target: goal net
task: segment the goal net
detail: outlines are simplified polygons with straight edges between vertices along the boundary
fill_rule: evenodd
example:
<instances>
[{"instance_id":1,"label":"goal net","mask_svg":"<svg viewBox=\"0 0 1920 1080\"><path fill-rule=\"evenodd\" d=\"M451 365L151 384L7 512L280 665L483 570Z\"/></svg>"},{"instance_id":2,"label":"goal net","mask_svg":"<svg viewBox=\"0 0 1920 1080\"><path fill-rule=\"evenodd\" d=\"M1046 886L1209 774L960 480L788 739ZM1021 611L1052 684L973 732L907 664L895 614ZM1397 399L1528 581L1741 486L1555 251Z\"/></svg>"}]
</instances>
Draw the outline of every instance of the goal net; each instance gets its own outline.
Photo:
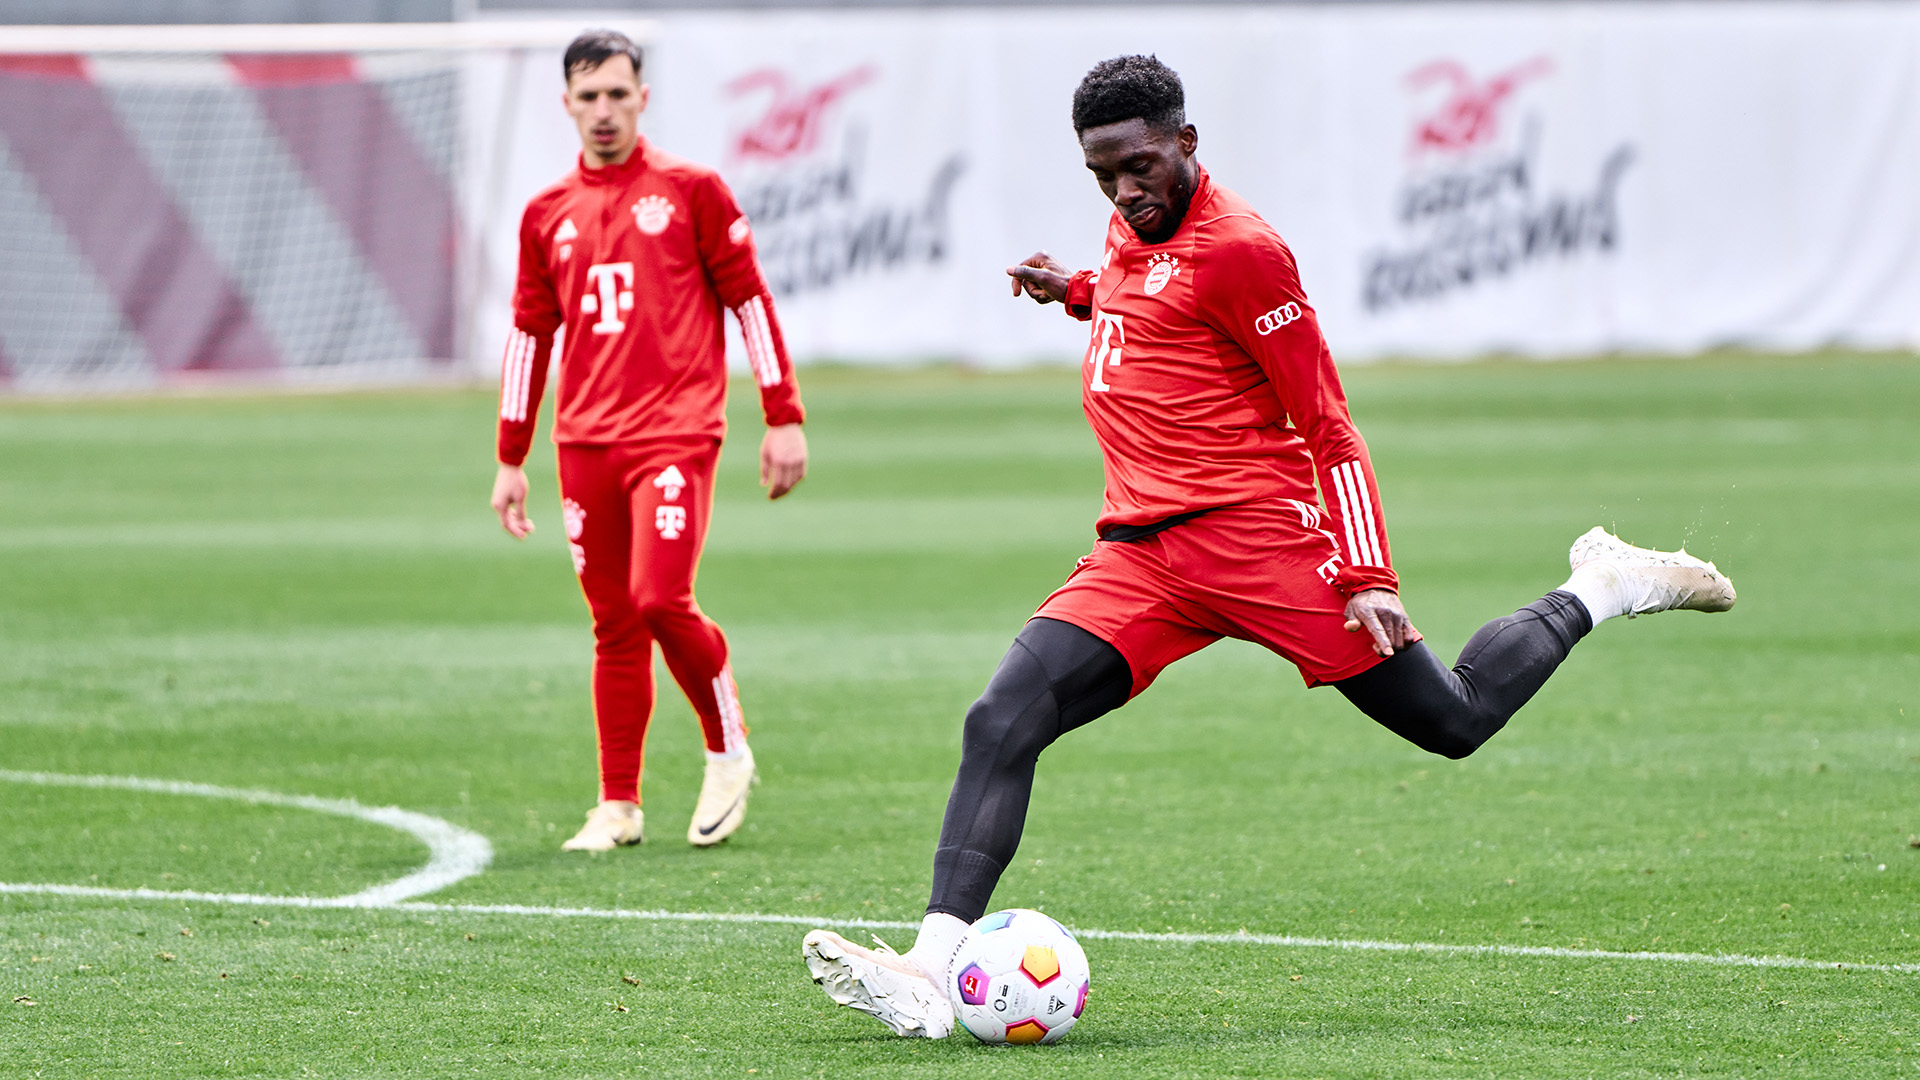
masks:
<instances>
[{"instance_id":1,"label":"goal net","mask_svg":"<svg viewBox=\"0 0 1920 1080\"><path fill-rule=\"evenodd\" d=\"M486 289L484 233L473 224L501 211L489 186L508 147L497 113L513 95L475 91L509 85L529 54L557 53L579 26L532 22L413 25L0 27L0 386L25 391L133 388L199 380L405 380L465 374L476 296Z\"/></svg>"}]
</instances>

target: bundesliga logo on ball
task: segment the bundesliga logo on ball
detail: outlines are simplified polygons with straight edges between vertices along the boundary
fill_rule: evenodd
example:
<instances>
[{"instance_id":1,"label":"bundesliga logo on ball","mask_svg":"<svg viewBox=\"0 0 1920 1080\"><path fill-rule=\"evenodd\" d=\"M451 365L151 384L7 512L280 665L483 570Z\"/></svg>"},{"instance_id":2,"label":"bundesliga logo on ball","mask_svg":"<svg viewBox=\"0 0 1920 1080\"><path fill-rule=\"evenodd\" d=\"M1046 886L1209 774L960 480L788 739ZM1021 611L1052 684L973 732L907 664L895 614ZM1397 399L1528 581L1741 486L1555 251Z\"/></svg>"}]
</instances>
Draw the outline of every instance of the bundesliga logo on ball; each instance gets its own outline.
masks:
<instances>
[{"instance_id":1,"label":"bundesliga logo on ball","mask_svg":"<svg viewBox=\"0 0 1920 1080\"><path fill-rule=\"evenodd\" d=\"M1051 917L1029 909L1011 909L988 914L976 922L952 963L952 983L948 988L957 1021L979 1040L989 1044L1054 1043L1064 1038L1085 1008L1091 972L1084 951L1071 934Z\"/></svg>"}]
</instances>

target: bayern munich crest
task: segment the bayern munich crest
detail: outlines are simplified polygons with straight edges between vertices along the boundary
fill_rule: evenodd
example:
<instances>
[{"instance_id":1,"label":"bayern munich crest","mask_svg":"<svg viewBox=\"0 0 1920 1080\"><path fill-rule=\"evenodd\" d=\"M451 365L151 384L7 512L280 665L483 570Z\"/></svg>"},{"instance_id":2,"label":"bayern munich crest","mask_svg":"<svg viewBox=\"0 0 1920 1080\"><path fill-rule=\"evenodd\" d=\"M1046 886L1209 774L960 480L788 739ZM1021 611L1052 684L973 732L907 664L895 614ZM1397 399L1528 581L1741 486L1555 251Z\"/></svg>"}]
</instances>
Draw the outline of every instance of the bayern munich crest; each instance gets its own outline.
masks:
<instances>
[{"instance_id":1,"label":"bayern munich crest","mask_svg":"<svg viewBox=\"0 0 1920 1080\"><path fill-rule=\"evenodd\" d=\"M1179 267L1179 258L1159 252L1150 257L1148 270L1144 284L1145 295L1155 295L1164 289L1178 271Z\"/></svg>"},{"instance_id":2,"label":"bayern munich crest","mask_svg":"<svg viewBox=\"0 0 1920 1080\"><path fill-rule=\"evenodd\" d=\"M632 207L637 227L643 233L650 236L657 236L667 228L675 208L666 197L658 195L647 195L638 200Z\"/></svg>"}]
</instances>

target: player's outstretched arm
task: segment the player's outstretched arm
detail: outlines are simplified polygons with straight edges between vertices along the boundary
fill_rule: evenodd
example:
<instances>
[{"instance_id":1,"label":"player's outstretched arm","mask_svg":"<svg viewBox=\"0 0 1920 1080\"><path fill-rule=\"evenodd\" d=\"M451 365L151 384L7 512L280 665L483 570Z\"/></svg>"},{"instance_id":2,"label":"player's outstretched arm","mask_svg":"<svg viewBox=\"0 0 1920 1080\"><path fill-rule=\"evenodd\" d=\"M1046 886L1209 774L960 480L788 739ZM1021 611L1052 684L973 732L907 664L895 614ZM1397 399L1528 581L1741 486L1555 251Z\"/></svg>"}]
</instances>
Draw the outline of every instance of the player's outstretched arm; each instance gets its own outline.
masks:
<instances>
[{"instance_id":1,"label":"player's outstretched arm","mask_svg":"<svg viewBox=\"0 0 1920 1080\"><path fill-rule=\"evenodd\" d=\"M530 488L522 466L501 463L498 468L491 499L491 504L506 531L517 539L525 539L536 528L526 515L526 502Z\"/></svg>"},{"instance_id":2,"label":"player's outstretched arm","mask_svg":"<svg viewBox=\"0 0 1920 1080\"><path fill-rule=\"evenodd\" d=\"M1348 632L1358 632L1364 628L1372 638L1374 650L1382 657L1391 657L1397 650L1422 640L1422 636L1412 624L1398 596L1394 591L1382 588L1360 590L1350 597L1345 610L1346 621L1343 628Z\"/></svg>"},{"instance_id":3,"label":"player's outstretched arm","mask_svg":"<svg viewBox=\"0 0 1920 1080\"><path fill-rule=\"evenodd\" d=\"M768 499L778 499L791 491L805 476L808 458L806 439L800 423L789 423L767 427L760 449L760 484L768 489Z\"/></svg>"},{"instance_id":4,"label":"player's outstretched arm","mask_svg":"<svg viewBox=\"0 0 1920 1080\"><path fill-rule=\"evenodd\" d=\"M1017 298L1023 291L1039 304L1062 302L1066 299L1071 273L1044 250L1030 256L1019 264L1008 268L1007 272L1012 279L1012 295Z\"/></svg>"}]
</instances>

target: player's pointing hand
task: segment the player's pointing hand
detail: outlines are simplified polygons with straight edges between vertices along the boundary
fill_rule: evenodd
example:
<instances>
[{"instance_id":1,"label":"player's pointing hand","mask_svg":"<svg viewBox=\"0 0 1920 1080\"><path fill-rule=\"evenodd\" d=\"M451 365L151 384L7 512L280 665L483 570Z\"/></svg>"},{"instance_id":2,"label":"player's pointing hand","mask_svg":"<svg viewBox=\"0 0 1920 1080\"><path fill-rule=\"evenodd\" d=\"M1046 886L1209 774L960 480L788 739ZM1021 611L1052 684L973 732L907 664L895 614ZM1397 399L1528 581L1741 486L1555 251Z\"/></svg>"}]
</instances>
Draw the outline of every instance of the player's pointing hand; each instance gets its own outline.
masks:
<instances>
[{"instance_id":1,"label":"player's pointing hand","mask_svg":"<svg viewBox=\"0 0 1920 1080\"><path fill-rule=\"evenodd\" d=\"M1064 301L1070 275L1066 268L1044 251L1039 251L1006 271L1012 279L1013 296L1017 297L1023 292L1040 304Z\"/></svg>"}]
</instances>

